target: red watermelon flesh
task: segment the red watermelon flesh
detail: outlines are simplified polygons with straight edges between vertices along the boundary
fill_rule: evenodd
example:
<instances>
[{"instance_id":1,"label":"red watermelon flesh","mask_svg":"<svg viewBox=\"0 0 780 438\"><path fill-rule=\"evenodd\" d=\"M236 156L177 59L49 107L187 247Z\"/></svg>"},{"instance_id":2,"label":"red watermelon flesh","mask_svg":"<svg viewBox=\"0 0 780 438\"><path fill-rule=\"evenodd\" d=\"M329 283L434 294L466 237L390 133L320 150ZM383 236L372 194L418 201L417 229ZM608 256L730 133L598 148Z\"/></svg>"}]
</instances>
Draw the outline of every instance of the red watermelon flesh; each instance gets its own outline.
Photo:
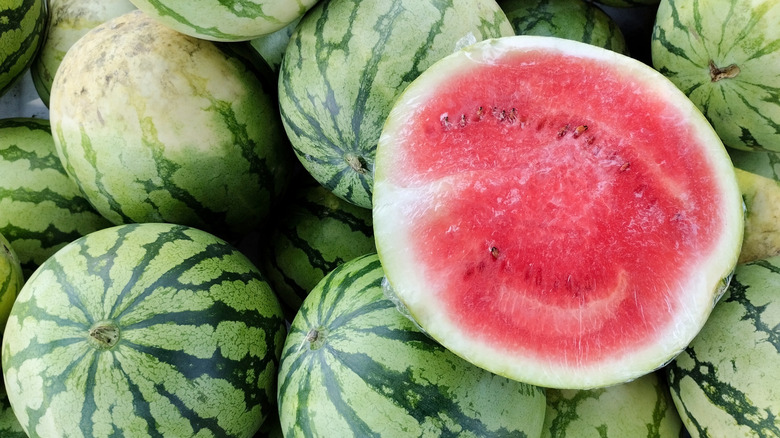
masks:
<instances>
[{"instance_id":1,"label":"red watermelon flesh","mask_svg":"<svg viewBox=\"0 0 780 438\"><path fill-rule=\"evenodd\" d=\"M732 273L741 242L742 205L733 170L722 144L698 111L671 84L644 64L619 54L556 38L523 36L499 39L475 45L440 62L409 87L391 112L377 150L374 217L377 246L391 289L422 328L457 354L492 371L542 386L576 388L603 386L628 380L660 367L682 349L700 329Z\"/></svg>"}]
</instances>

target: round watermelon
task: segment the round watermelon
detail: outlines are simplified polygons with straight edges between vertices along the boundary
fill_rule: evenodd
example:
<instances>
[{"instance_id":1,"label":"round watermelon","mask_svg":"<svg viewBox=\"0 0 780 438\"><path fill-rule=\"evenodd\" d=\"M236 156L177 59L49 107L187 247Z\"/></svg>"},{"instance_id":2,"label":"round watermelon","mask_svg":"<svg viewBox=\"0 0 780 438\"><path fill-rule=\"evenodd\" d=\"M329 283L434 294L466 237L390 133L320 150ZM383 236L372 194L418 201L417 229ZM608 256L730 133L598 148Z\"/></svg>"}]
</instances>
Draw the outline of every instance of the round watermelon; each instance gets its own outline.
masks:
<instances>
[{"instance_id":1,"label":"round watermelon","mask_svg":"<svg viewBox=\"0 0 780 438\"><path fill-rule=\"evenodd\" d=\"M246 56L248 44L221 44L187 36L163 26L141 11L135 10L112 19L92 29L72 46L61 63L52 86L50 109L51 126L58 153L67 172L98 211L114 224L149 222L171 222L196 227L232 240L254 231L268 220L271 206L286 187L294 161L279 118L274 86L263 80L261 66Z\"/></svg>"},{"instance_id":2,"label":"round watermelon","mask_svg":"<svg viewBox=\"0 0 780 438\"><path fill-rule=\"evenodd\" d=\"M384 436L397 438L454 436L478 438L497 437L540 437L545 411L544 389L495 375L472 365L456 356L420 331L414 323L399 312L394 302L384 295L383 284L384 272L376 254L369 254L348 261L330 272L311 292L293 321L283 350L279 376L278 397L281 426L285 436L352 437Z\"/></svg>"},{"instance_id":3,"label":"round watermelon","mask_svg":"<svg viewBox=\"0 0 780 438\"><path fill-rule=\"evenodd\" d=\"M744 227L742 198L728 154L707 120L673 83L644 63L604 48L557 37L513 36L478 42L439 61L418 77L395 103L377 146L373 217L376 246L394 295L427 333L460 356L495 373L544 387L587 389L629 381L661 367L683 349L700 330L729 281L740 251Z\"/></svg>"},{"instance_id":4,"label":"round watermelon","mask_svg":"<svg viewBox=\"0 0 780 438\"><path fill-rule=\"evenodd\" d=\"M716 306L702 331L678 357L665 368L674 402L692 438L707 437L747 437L763 438L780 436L780 385L777 376L780 362L780 257L773 257L738 266L729 288Z\"/></svg>"},{"instance_id":5,"label":"round watermelon","mask_svg":"<svg viewBox=\"0 0 780 438\"><path fill-rule=\"evenodd\" d=\"M95 210L81 193L78 187L68 176L59 159L53 139L49 120L37 118L0 118L0 231L8 240L18 256L25 275L29 276L42 262L68 243L88 233L110 226L109 222Z\"/></svg>"},{"instance_id":6,"label":"round watermelon","mask_svg":"<svg viewBox=\"0 0 780 438\"><path fill-rule=\"evenodd\" d=\"M384 122L395 99L407 84L435 61L463 46L487 38L514 34L511 25L494 0L457 0L445 2L436 0L322 0L301 19L287 46L279 73L279 103L284 126L297 156L309 173L323 186L345 200L361 207L370 208L376 145Z\"/></svg>"},{"instance_id":7,"label":"round watermelon","mask_svg":"<svg viewBox=\"0 0 780 438\"><path fill-rule=\"evenodd\" d=\"M82 36L91 29L111 18L118 16L135 9L134 5L128 0L48 0L48 17L46 29L46 36L37 55L30 66L30 72L34 87L45 106L49 104L51 88L57 69L68 49Z\"/></svg>"},{"instance_id":8,"label":"round watermelon","mask_svg":"<svg viewBox=\"0 0 780 438\"><path fill-rule=\"evenodd\" d=\"M45 36L45 28L47 16L46 1L42 0L0 0L0 96L4 95L28 69L34 59Z\"/></svg>"},{"instance_id":9,"label":"round watermelon","mask_svg":"<svg viewBox=\"0 0 780 438\"><path fill-rule=\"evenodd\" d=\"M738 262L744 263L780 255L780 181L755 173L738 168L735 168L737 178L745 205L745 228L742 246Z\"/></svg>"},{"instance_id":10,"label":"round watermelon","mask_svg":"<svg viewBox=\"0 0 780 438\"><path fill-rule=\"evenodd\" d=\"M24 283L24 275L17 255L7 239L0 233L0 335L2 335L8 317L10 313L15 300Z\"/></svg>"},{"instance_id":11,"label":"round watermelon","mask_svg":"<svg viewBox=\"0 0 780 438\"><path fill-rule=\"evenodd\" d=\"M780 151L780 43L780 3L775 0L755 0L740 2L729 0L713 0L698 8L698 3L685 0L662 0L658 9L651 43L652 65L669 78L702 110L726 145L735 149Z\"/></svg>"},{"instance_id":12,"label":"round watermelon","mask_svg":"<svg viewBox=\"0 0 780 438\"><path fill-rule=\"evenodd\" d=\"M26 433L33 437L71 436L78 437L145 436L198 437L251 437L275 410L274 394L278 365L286 329L279 302L256 267L234 247L208 233L180 225L147 223L121 225L94 232L72 242L43 263L24 285L12 309L2 341L2 365L9 401Z\"/></svg>"},{"instance_id":13,"label":"round watermelon","mask_svg":"<svg viewBox=\"0 0 780 438\"><path fill-rule=\"evenodd\" d=\"M570 39L604 47L624 54L628 54L625 38L618 24L600 8L594 3L584 0L500 0L498 3L506 15L518 35L552 36Z\"/></svg>"},{"instance_id":14,"label":"round watermelon","mask_svg":"<svg viewBox=\"0 0 780 438\"><path fill-rule=\"evenodd\" d=\"M231 42L250 40L279 30L302 16L318 1L316 0L202 0L195 2L188 0L130 0L140 9L164 25L187 35L207 40Z\"/></svg>"}]
</instances>

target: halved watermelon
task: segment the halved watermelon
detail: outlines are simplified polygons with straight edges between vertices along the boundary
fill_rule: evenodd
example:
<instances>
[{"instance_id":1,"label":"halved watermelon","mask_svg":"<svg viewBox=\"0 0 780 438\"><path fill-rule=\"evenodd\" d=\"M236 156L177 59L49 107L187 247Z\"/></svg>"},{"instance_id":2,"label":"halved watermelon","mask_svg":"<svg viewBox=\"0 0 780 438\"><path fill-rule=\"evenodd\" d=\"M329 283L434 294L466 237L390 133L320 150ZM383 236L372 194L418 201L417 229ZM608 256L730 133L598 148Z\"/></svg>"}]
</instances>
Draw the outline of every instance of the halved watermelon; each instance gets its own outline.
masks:
<instances>
[{"instance_id":1,"label":"halved watermelon","mask_svg":"<svg viewBox=\"0 0 780 438\"><path fill-rule=\"evenodd\" d=\"M603 48L555 37L513 36L479 42L440 60L411 83L394 105L381 136L376 156L373 219L377 248L392 293L426 332L458 355L497 374L545 387L593 388L631 380L659 368L681 351L701 328L730 279L739 253L743 232L743 202L726 149L701 113L672 83L644 63Z\"/></svg>"}]
</instances>

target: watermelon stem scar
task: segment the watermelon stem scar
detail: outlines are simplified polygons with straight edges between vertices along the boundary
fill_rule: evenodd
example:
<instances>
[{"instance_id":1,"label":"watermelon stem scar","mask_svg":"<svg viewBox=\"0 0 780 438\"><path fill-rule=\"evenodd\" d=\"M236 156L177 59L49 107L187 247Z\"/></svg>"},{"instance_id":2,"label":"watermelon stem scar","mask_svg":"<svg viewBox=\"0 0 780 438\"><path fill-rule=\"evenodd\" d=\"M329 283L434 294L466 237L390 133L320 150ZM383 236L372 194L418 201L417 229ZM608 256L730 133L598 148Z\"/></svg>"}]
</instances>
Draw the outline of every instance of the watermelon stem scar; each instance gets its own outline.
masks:
<instances>
[{"instance_id":1,"label":"watermelon stem scar","mask_svg":"<svg viewBox=\"0 0 780 438\"><path fill-rule=\"evenodd\" d=\"M360 174L366 174L368 171L365 160L363 158L353 154L346 154L345 159L351 168Z\"/></svg>"},{"instance_id":2,"label":"watermelon stem scar","mask_svg":"<svg viewBox=\"0 0 780 438\"><path fill-rule=\"evenodd\" d=\"M300 351L307 343L311 350L316 350L322 347L325 342L327 331L325 328L319 327L321 328L313 328L309 330L299 346L297 351Z\"/></svg>"},{"instance_id":3,"label":"watermelon stem scar","mask_svg":"<svg viewBox=\"0 0 780 438\"><path fill-rule=\"evenodd\" d=\"M118 342L120 335L119 327L113 321L99 321L90 328L89 332L89 338L92 344L93 345L100 349L110 349Z\"/></svg>"},{"instance_id":4,"label":"watermelon stem scar","mask_svg":"<svg viewBox=\"0 0 780 438\"><path fill-rule=\"evenodd\" d=\"M711 82L716 82L722 79L733 78L737 76L741 71L739 67L735 64L731 64L725 67L721 68L717 67L713 60L709 60L709 67Z\"/></svg>"}]
</instances>

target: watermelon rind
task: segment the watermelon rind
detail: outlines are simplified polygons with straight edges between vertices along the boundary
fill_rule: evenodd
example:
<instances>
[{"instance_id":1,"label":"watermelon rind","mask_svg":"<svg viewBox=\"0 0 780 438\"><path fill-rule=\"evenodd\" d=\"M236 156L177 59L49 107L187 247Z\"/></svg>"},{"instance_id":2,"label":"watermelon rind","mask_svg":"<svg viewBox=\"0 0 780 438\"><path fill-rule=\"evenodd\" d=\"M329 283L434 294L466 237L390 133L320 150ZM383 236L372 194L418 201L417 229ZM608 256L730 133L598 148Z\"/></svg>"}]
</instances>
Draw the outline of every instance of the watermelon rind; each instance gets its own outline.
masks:
<instances>
[{"instance_id":1,"label":"watermelon rind","mask_svg":"<svg viewBox=\"0 0 780 438\"><path fill-rule=\"evenodd\" d=\"M109 20L89 31L69 49L56 74L50 101L50 119L56 147L65 169L97 211L114 224L149 222L170 222L196 227L233 240L255 231L268 220L272 206L286 187L295 161L281 123L275 97L275 83L268 83L270 69L248 47L248 43L217 43L187 36L163 26L141 11L135 10Z\"/></svg>"},{"instance_id":2,"label":"watermelon rind","mask_svg":"<svg viewBox=\"0 0 780 438\"><path fill-rule=\"evenodd\" d=\"M322 185L340 197L358 206L370 209L376 145L384 122L395 99L406 85L435 61L463 46L486 38L513 35L511 24L494 0L457 0L446 2L430 0L320 0L300 21L287 46L279 73L279 104L284 126L296 155L308 172Z\"/></svg>"},{"instance_id":3,"label":"watermelon rind","mask_svg":"<svg viewBox=\"0 0 780 438\"><path fill-rule=\"evenodd\" d=\"M669 78L698 106L711 123L725 145L735 149L780 151L780 74L780 26L780 3L774 0L757 0L746 2L731 0L696 1L682 0L662 0L658 8L651 40L652 65Z\"/></svg>"},{"instance_id":4,"label":"watermelon rind","mask_svg":"<svg viewBox=\"0 0 780 438\"><path fill-rule=\"evenodd\" d=\"M93 231L111 226L110 222L98 213L81 193L78 186L69 177L61 163L55 147L49 120L41 118L23 117L0 119L0 231L9 241L18 256L26 278L45 260L68 243Z\"/></svg>"},{"instance_id":5,"label":"watermelon rind","mask_svg":"<svg viewBox=\"0 0 780 438\"><path fill-rule=\"evenodd\" d=\"M497 374L546 387L585 389L626 382L659 368L683 350L704 324L715 302L727 285L737 260L743 236L743 204L733 168L723 144L697 108L664 76L638 60L599 47L556 37L516 36L483 41L464 48L434 64L409 85L391 110L377 148L373 216L376 246L393 293L428 334L462 357ZM708 168L707 187L718 200L716 205L700 205L710 212L702 221L715 220L715 228L682 264L657 268L677 271L678 278L665 278L665 272L646 273L627 279L617 270L616 289L605 289L603 296L617 299L622 305L633 306L637 292L612 294L626 283L658 278L646 285L648 304L663 296L655 305L663 325L646 316L642 303L629 321L637 334L632 348L621 337L623 331L606 329L621 324L620 315L601 310L602 300L594 300L593 308L580 308L575 299L559 312L557 306L545 304L546 294L538 298L532 280L550 269L549 288L561 284L559 268L587 255L601 269L612 270L615 264L599 253L568 251L577 245L560 234L561 242L550 242L545 260L561 259L561 264L533 268L535 278L512 263L525 263L524 236L506 235L507 231L489 231L495 217L495 227L520 224L531 233L544 237L549 217L498 216L512 211L501 203L523 209L523 197L489 193L475 200L452 196L460 190L476 197L485 186L508 187L509 181L522 181L522 172L505 181L495 169L521 162L507 157L507 164L481 161L467 174L459 174L444 146L451 143L436 139L436 153L429 161L409 160L410 151L425 151L426 143L409 140L413 132L452 132L452 138L461 138L455 120L449 122L434 103L430 113L423 113L426 102L449 102L459 109L478 104L449 90L457 90L457 80L464 81L525 53L533 54L533 60L548 56L567 60L575 69L574 59L614 73L624 85L638 87L630 96L654 96L662 101L680 128L690 133L701 166ZM567 110L566 96L549 96L550 111L539 110L543 121ZM578 324L599 327L599 337L580 347ZM678 242L658 242L653 247L679 258ZM599 93L577 89L590 105L612 105L601 100ZM539 337L554 338L556 347L541 343L524 344L528 331ZM489 241L498 238L517 251L504 256ZM522 334L495 330L494 319L510 320L506 330L527 330ZM521 289L503 290L505 284L528 282L529 297ZM575 193L567 203L600 199L586 193ZM486 283L455 284L455 280L473 276ZM473 228L490 234L463 241ZM634 248L638 261L647 251L639 241ZM699 178L688 182L687 193L699 190ZM616 172L628 170L626 163L615 163ZM511 153L508 144L489 149ZM664 162L647 164L662 173ZM539 325L537 318L544 318L544 331L534 332ZM480 154L461 154L464 163ZM520 115L516 121L518 131L526 126ZM488 222L474 223L477 212ZM546 87L547 92L557 92L564 87ZM501 123L498 113L488 126ZM533 90L534 84L522 84L523 90ZM534 238L534 250L545 242ZM583 323L580 310L592 318ZM490 309L481 314L477 302ZM579 75L575 83L587 87ZM512 72L511 77L523 78L523 74ZM594 359L583 360L580 354L587 354ZM486 266L496 259L495 269ZM552 188L560 186L550 177ZM488 290L491 298L480 299ZM435 101L437 93L447 96ZM557 332L560 323L568 327ZM599 230L610 229L606 223ZM604 305L618 305L609 300Z\"/></svg>"},{"instance_id":6,"label":"watermelon rind","mask_svg":"<svg viewBox=\"0 0 780 438\"><path fill-rule=\"evenodd\" d=\"M94 27L112 18L135 9L134 5L128 0L48 0L48 16L44 38L39 51L30 65L30 72L34 87L44 105L48 107L51 88L56 71L66 52L81 36Z\"/></svg>"},{"instance_id":7,"label":"watermelon rind","mask_svg":"<svg viewBox=\"0 0 780 438\"><path fill-rule=\"evenodd\" d=\"M1 0L0 5L0 96L4 95L28 70L38 52L44 38L47 17L46 0Z\"/></svg>"},{"instance_id":8,"label":"watermelon rind","mask_svg":"<svg viewBox=\"0 0 780 438\"><path fill-rule=\"evenodd\" d=\"M252 262L234 247L211 234L182 225L149 223L121 225L93 232L72 242L44 262L26 282L13 306L2 341L2 366L8 399L26 433L33 437L70 436L76 437L147 436L196 437L205 436L248 437L257 432L265 418L275 411L275 382L286 329L279 303L269 286Z\"/></svg>"},{"instance_id":9,"label":"watermelon rind","mask_svg":"<svg viewBox=\"0 0 780 438\"><path fill-rule=\"evenodd\" d=\"M545 393L541 388L495 375L474 366L456 356L428 337L397 311L395 304L384 296L382 267L376 254L368 254L343 263L326 276L309 295L292 323L282 355L278 392L280 419L284 436L361 437L371 436L404 437L539 437L545 413Z\"/></svg>"},{"instance_id":10,"label":"watermelon rind","mask_svg":"<svg viewBox=\"0 0 780 438\"><path fill-rule=\"evenodd\" d=\"M201 0L195 3L190 0L130 0L141 10L166 26L189 36L212 41L234 42L251 40L277 31L303 16L318 0L235 0L228 2L221 0Z\"/></svg>"},{"instance_id":11,"label":"watermelon rind","mask_svg":"<svg viewBox=\"0 0 780 438\"><path fill-rule=\"evenodd\" d=\"M780 365L780 257L773 257L738 266L728 290L717 304L705 326L688 347L665 368L674 402L688 431L693 438L706 437L752 437L757 438L780 437L780 384L776 378Z\"/></svg>"}]
</instances>

